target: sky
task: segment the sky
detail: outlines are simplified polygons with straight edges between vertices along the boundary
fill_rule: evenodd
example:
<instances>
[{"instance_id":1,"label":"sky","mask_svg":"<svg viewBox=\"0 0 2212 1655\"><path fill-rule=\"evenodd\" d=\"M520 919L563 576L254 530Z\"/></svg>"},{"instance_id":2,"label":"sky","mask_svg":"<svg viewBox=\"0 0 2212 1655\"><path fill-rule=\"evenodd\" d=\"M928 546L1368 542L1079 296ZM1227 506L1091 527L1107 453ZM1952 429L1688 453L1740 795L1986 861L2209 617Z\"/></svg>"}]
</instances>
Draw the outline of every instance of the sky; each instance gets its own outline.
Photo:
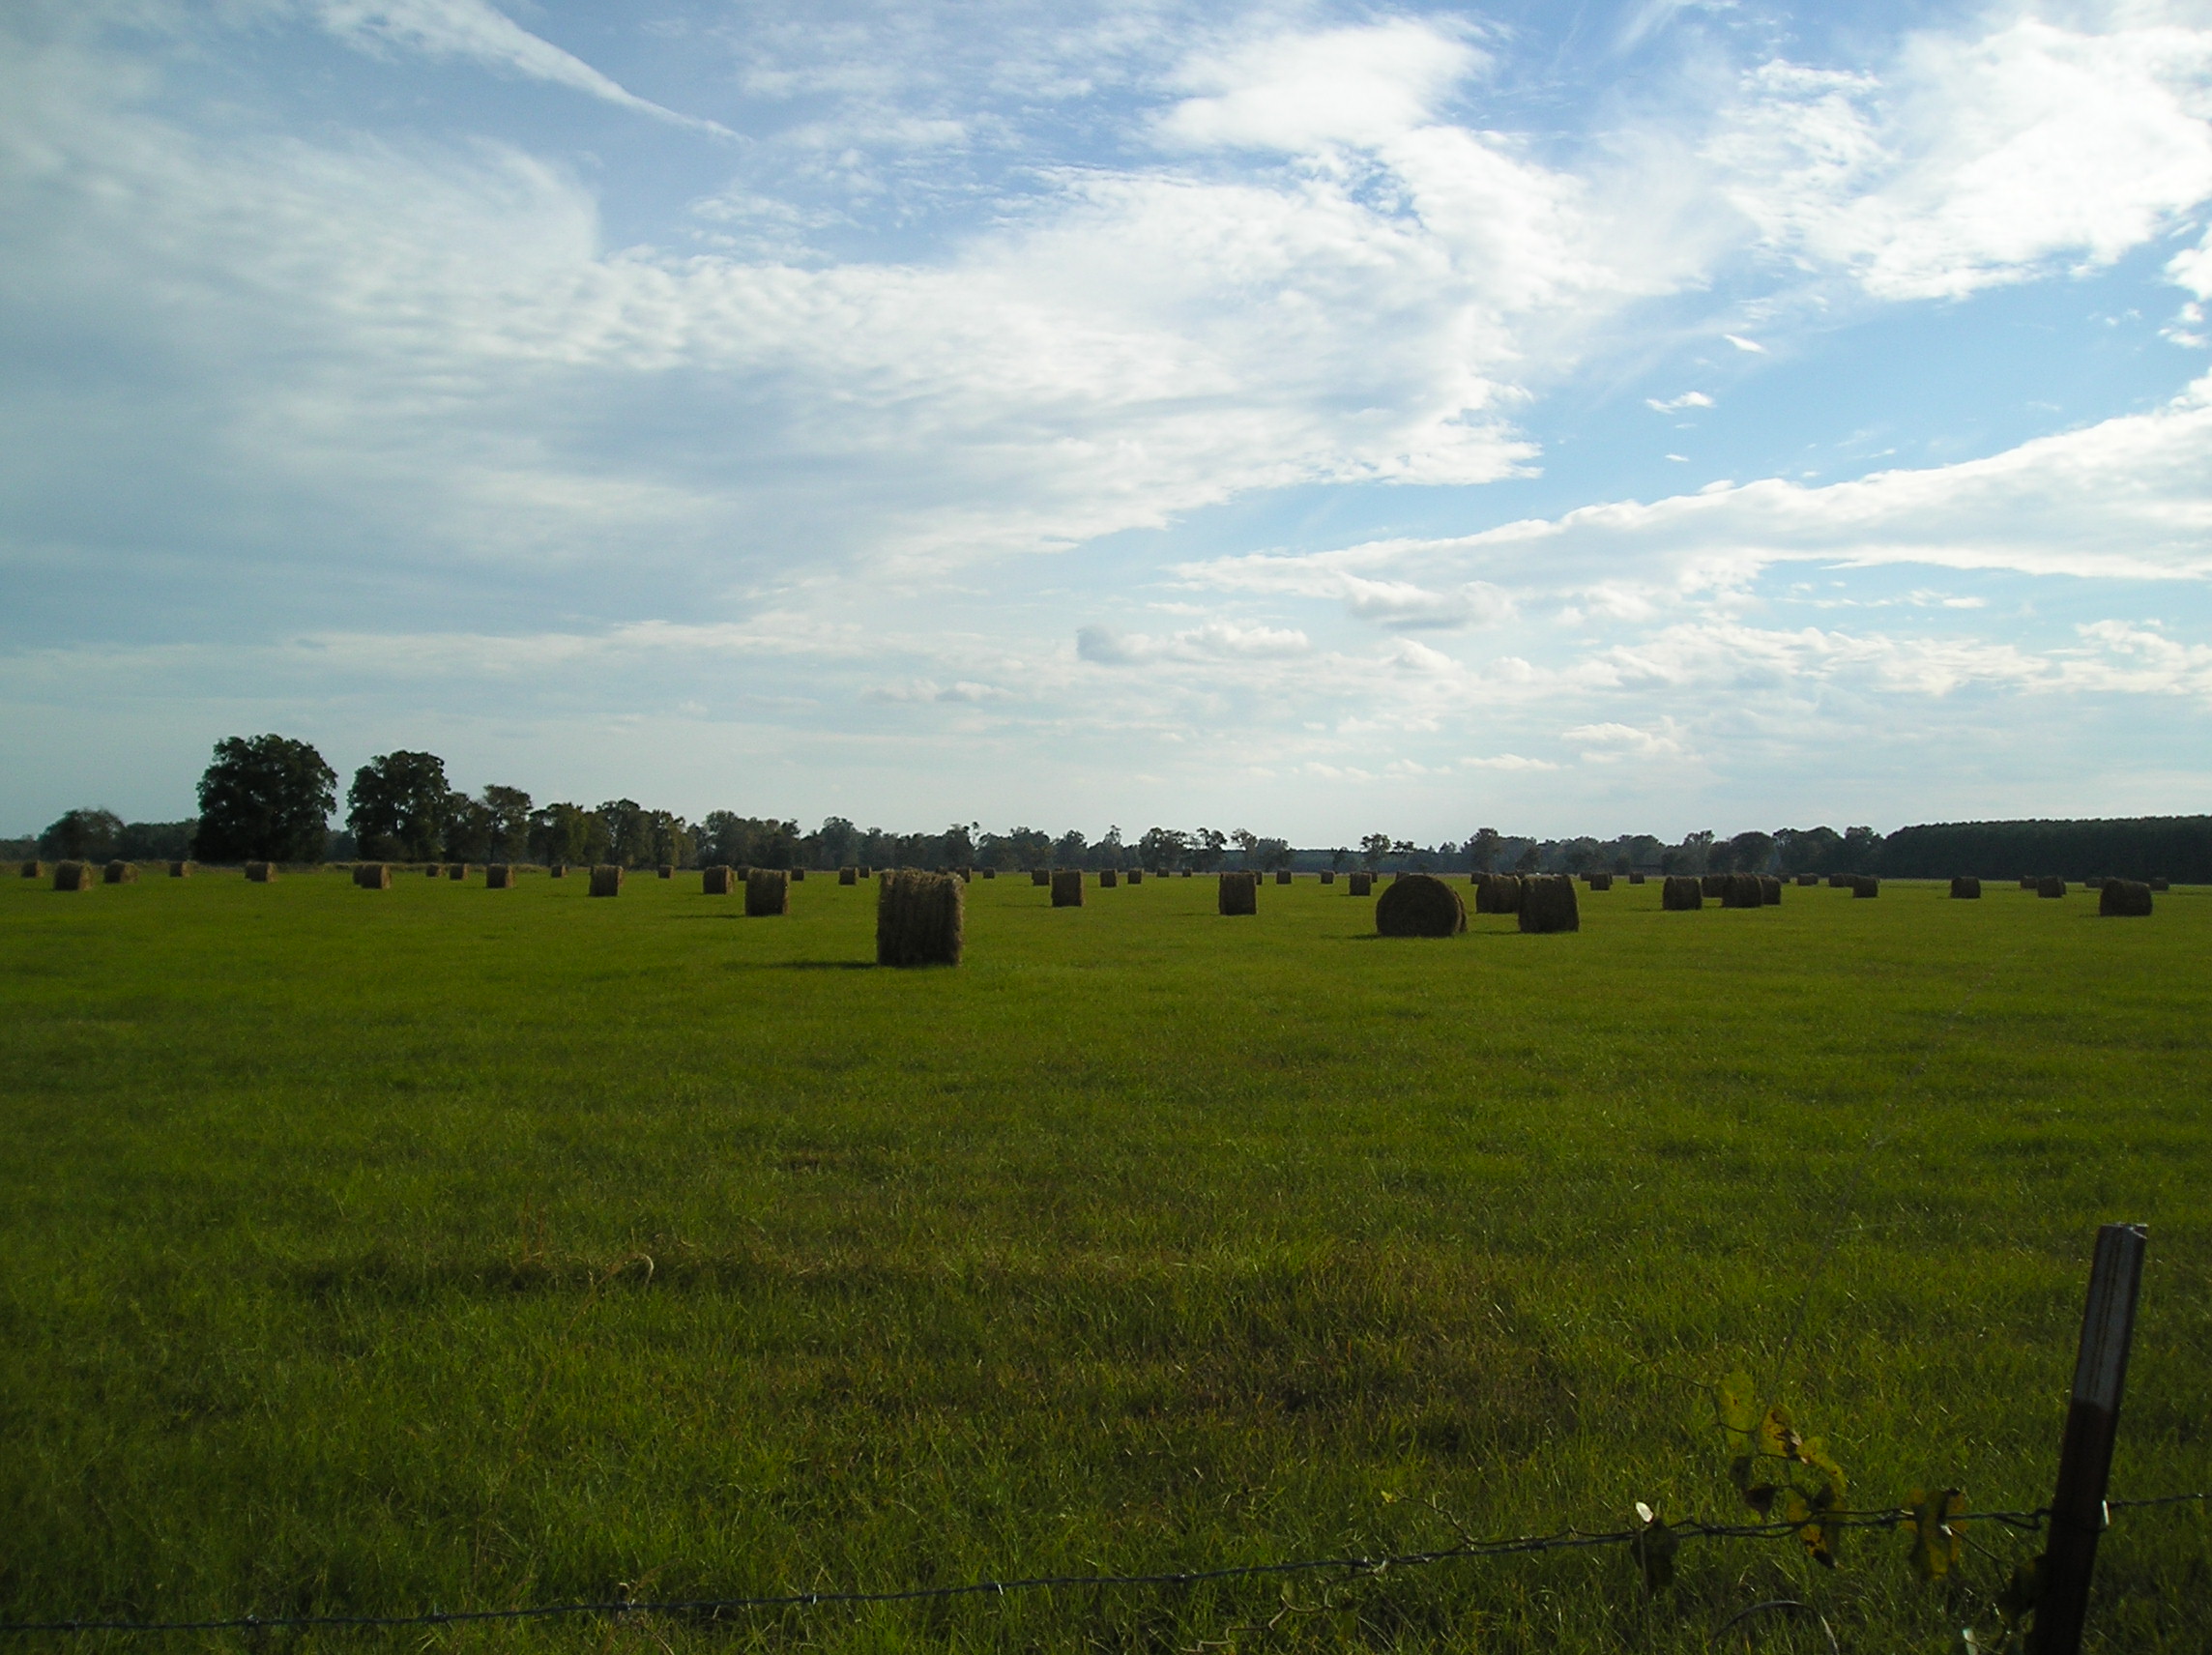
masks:
<instances>
[{"instance_id":1,"label":"sky","mask_svg":"<svg viewBox=\"0 0 2212 1655\"><path fill-rule=\"evenodd\" d=\"M25 833L78 804L178 819L218 739L271 731L313 740L340 775L394 747L441 753L456 785L895 828L1237 826L1311 844L1501 831L1552 835L2212 811L2212 5L1407 4L649 0L631 7L507 0L12 0L0 25L0 832Z\"/></svg>"}]
</instances>

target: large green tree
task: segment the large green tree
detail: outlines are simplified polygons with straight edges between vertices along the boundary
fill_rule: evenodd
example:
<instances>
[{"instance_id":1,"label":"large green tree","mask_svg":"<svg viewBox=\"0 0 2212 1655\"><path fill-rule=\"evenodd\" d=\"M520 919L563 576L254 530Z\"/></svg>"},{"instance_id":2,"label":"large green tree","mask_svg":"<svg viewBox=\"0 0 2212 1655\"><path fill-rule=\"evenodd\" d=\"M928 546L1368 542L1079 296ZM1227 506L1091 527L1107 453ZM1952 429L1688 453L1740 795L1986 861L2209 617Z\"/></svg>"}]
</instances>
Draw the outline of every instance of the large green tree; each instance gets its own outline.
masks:
<instances>
[{"instance_id":1,"label":"large green tree","mask_svg":"<svg viewBox=\"0 0 2212 1655\"><path fill-rule=\"evenodd\" d=\"M357 770L347 796L349 828L355 836L360 857L366 860L432 860L441 855L450 806L450 791L443 761L434 754L402 750L377 756Z\"/></svg>"},{"instance_id":2,"label":"large green tree","mask_svg":"<svg viewBox=\"0 0 2212 1655\"><path fill-rule=\"evenodd\" d=\"M215 743L214 758L198 785L200 814L193 839L193 855L207 861L319 861L328 839L328 816L335 805L336 774L310 743L269 733L253 738L233 737Z\"/></svg>"},{"instance_id":3,"label":"large green tree","mask_svg":"<svg viewBox=\"0 0 2212 1655\"><path fill-rule=\"evenodd\" d=\"M114 812L95 806L69 810L41 833L38 842L42 855L58 859L105 860L113 857L125 826Z\"/></svg>"}]
</instances>

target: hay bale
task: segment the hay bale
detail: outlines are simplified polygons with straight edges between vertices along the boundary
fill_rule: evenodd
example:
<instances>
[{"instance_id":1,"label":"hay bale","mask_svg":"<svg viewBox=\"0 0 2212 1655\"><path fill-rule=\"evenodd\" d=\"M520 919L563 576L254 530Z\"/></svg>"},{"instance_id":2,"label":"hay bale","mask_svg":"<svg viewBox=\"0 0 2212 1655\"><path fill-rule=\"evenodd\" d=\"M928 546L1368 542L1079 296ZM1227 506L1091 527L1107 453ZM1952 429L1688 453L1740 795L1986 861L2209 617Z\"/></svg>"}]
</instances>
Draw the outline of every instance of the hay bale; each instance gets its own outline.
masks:
<instances>
[{"instance_id":1,"label":"hay bale","mask_svg":"<svg viewBox=\"0 0 2212 1655\"><path fill-rule=\"evenodd\" d=\"M982 872L982 876L986 881L995 880L998 871L993 867L986 867ZM1131 876L1131 883L1135 883L1138 876L1134 871Z\"/></svg>"},{"instance_id":2,"label":"hay bale","mask_svg":"<svg viewBox=\"0 0 2212 1655\"><path fill-rule=\"evenodd\" d=\"M880 967L909 967L961 964L964 947L964 881L954 876L917 872L888 873L879 886L877 929L877 962Z\"/></svg>"},{"instance_id":3,"label":"hay bale","mask_svg":"<svg viewBox=\"0 0 2212 1655\"><path fill-rule=\"evenodd\" d=\"M553 879L565 879L568 871L567 865L563 863L552 863L548 869L549 877Z\"/></svg>"},{"instance_id":4,"label":"hay bale","mask_svg":"<svg viewBox=\"0 0 2212 1655\"><path fill-rule=\"evenodd\" d=\"M1819 875L1810 873L1801 873L1795 876L1795 884L1801 887L1817 887L1820 883Z\"/></svg>"},{"instance_id":5,"label":"hay bale","mask_svg":"<svg viewBox=\"0 0 2212 1655\"><path fill-rule=\"evenodd\" d=\"M597 864L592 868L589 894L593 897L615 897L621 893L625 873L624 868L616 864Z\"/></svg>"},{"instance_id":6,"label":"hay bale","mask_svg":"<svg viewBox=\"0 0 2212 1655\"><path fill-rule=\"evenodd\" d=\"M1697 911L1702 909L1703 901L1703 886L1699 878L1684 876L1665 876L1662 888L1662 908L1666 912Z\"/></svg>"},{"instance_id":7,"label":"hay bale","mask_svg":"<svg viewBox=\"0 0 2212 1655\"><path fill-rule=\"evenodd\" d=\"M181 861L172 861L169 865L169 877L174 878L189 878L194 871L195 864L188 859Z\"/></svg>"},{"instance_id":8,"label":"hay bale","mask_svg":"<svg viewBox=\"0 0 2212 1655\"><path fill-rule=\"evenodd\" d=\"M45 870L42 862L34 859L22 863L20 867L20 877L27 879L40 879L44 877Z\"/></svg>"},{"instance_id":9,"label":"hay bale","mask_svg":"<svg viewBox=\"0 0 2212 1655\"><path fill-rule=\"evenodd\" d=\"M466 880L468 869L467 863L450 865L446 871L449 880L454 882L462 882Z\"/></svg>"},{"instance_id":10,"label":"hay bale","mask_svg":"<svg viewBox=\"0 0 2212 1655\"><path fill-rule=\"evenodd\" d=\"M1722 883L1721 905L1724 909L1756 909L1764 905L1764 895L1759 876L1750 874L1732 874L1719 877Z\"/></svg>"},{"instance_id":11,"label":"hay bale","mask_svg":"<svg viewBox=\"0 0 2212 1655\"><path fill-rule=\"evenodd\" d=\"M1186 879L1193 878L1193 870L1187 867L1179 869L1179 877Z\"/></svg>"},{"instance_id":12,"label":"hay bale","mask_svg":"<svg viewBox=\"0 0 2212 1655\"><path fill-rule=\"evenodd\" d=\"M1950 883L1950 896L1954 899L1980 899L1982 895L1981 883L1979 877L1965 876L1953 877Z\"/></svg>"},{"instance_id":13,"label":"hay bale","mask_svg":"<svg viewBox=\"0 0 2212 1655\"><path fill-rule=\"evenodd\" d=\"M251 861L245 864L245 877L249 882L267 884L277 880L279 870L276 863L266 861Z\"/></svg>"},{"instance_id":14,"label":"hay bale","mask_svg":"<svg viewBox=\"0 0 2212 1655\"><path fill-rule=\"evenodd\" d=\"M2019 881L2019 888L2023 891L2033 891L2037 888L2038 881L2035 876L2022 876Z\"/></svg>"},{"instance_id":15,"label":"hay bale","mask_svg":"<svg viewBox=\"0 0 2212 1655\"><path fill-rule=\"evenodd\" d=\"M2099 916L2148 916L2153 911L2152 886L2146 882L2112 879L2107 881L2100 895Z\"/></svg>"},{"instance_id":16,"label":"hay bale","mask_svg":"<svg viewBox=\"0 0 2212 1655\"><path fill-rule=\"evenodd\" d=\"M863 881L872 880L875 876L871 865L860 865L858 869L858 878Z\"/></svg>"},{"instance_id":17,"label":"hay bale","mask_svg":"<svg viewBox=\"0 0 2212 1655\"><path fill-rule=\"evenodd\" d=\"M1032 876L1033 886L1041 887L1051 886L1054 877L1049 871L1042 869L1033 869Z\"/></svg>"},{"instance_id":18,"label":"hay bale","mask_svg":"<svg viewBox=\"0 0 2212 1655\"><path fill-rule=\"evenodd\" d=\"M1372 885L1372 876L1364 872L1353 872L1349 877L1349 894L1354 897L1364 897L1371 894Z\"/></svg>"},{"instance_id":19,"label":"hay bale","mask_svg":"<svg viewBox=\"0 0 2212 1655\"><path fill-rule=\"evenodd\" d=\"M1256 915L1258 881L1257 874L1247 871L1221 873L1217 897L1217 912L1223 915Z\"/></svg>"},{"instance_id":20,"label":"hay bale","mask_svg":"<svg viewBox=\"0 0 2212 1655\"><path fill-rule=\"evenodd\" d=\"M736 886L735 870L727 864L718 864L702 869L702 892L707 895L729 895L734 893Z\"/></svg>"},{"instance_id":21,"label":"hay bale","mask_svg":"<svg viewBox=\"0 0 2212 1655\"><path fill-rule=\"evenodd\" d=\"M2055 876L2044 876L2038 880L2036 889L2039 897L2048 898L2063 898L2067 893L2067 885L2064 880Z\"/></svg>"},{"instance_id":22,"label":"hay bale","mask_svg":"<svg viewBox=\"0 0 2212 1655\"><path fill-rule=\"evenodd\" d=\"M2154 892L2166 892L2170 889L2170 882L2165 878L2153 878L2147 882L2150 890Z\"/></svg>"},{"instance_id":23,"label":"hay bale","mask_svg":"<svg viewBox=\"0 0 2212 1655\"><path fill-rule=\"evenodd\" d=\"M1084 906L1084 887L1082 871L1078 868L1054 869L1049 876L1052 908L1080 907Z\"/></svg>"},{"instance_id":24,"label":"hay bale","mask_svg":"<svg viewBox=\"0 0 2212 1655\"><path fill-rule=\"evenodd\" d=\"M1444 881L1426 874L1411 874L1393 882L1376 902L1375 920L1378 934L1386 937L1446 937L1464 933L1467 928L1467 910L1457 891Z\"/></svg>"},{"instance_id":25,"label":"hay bale","mask_svg":"<svg viewBox=\"0 0 2212 1655\"><path fill-rule=\"evenodd\" d=\"M1586 877L1587 887L1593 891L1608 891L1612 888L1614 876L1608 872L1593 872Z\"/></svg>"},{"instance_id":26,"label":"hay bale","mask_svg":"<svg viewBox=\"0 0 2212 1655\"><path fill-rule=\"evenodd\" d=\"M1275 877L1276 886L1289 886L1293 884L1294 878L1293 873L1286 869L1277 869Z\"/></svg>"},{"instance_id":27,"label":"hay bale","mask_svg":"<svg viewBox=\"0 0 2212 1655\"><path fill-rule=\"evenodd\" d=\"M659 864L656 870L657 877L662 880L672 880L675 869L672 864Z\"/></svg>"},{"instance_id":28,"label":"hay bale","mask_svg":"<svg viewBox=\"0 0 2212 1655\"><path fill-rule=\"evenodd\" d=\"M1778 906L1782 903L1783 882L1777 876L1760 876L1763 904L1767 906Z\"/></svg>"},{"instance_id":29,"label":"hay bale","mask_svg":"<svg viewBox=\"0 0 2212 1655\"><path fill-rule=\"evenodd\" d=\"M1517 914L1521 912L1528 881L1514 874L1488 875L1487 905L1484 900L1485 890L1478 886L1477 913Z\"/></svg>"},{"instance_id":30,"label":"hay bale","mask_svg":"<svg viewBox=\"0 0 2212 1655\"><path fill-rule=\"evenodd\" d=\"M808 871L803 867L795 867L789 870L790 878L793 883L802 883Z\"/></svg>"},{"instance_id":31,"label":"hay bale","mask_svg":"<svg viewBox=\"0 0 2212 1655\"><path fill-rule=\"evenodd\" d=\"M1519 927L1522 932L1543 934L1579 931L1579 908L1573 879L1563 875L1539 875L1514 882L1519 886Z\"/></svg>"},{"instance_id":32,"label":"hay bale","mask_svg":"<svg viewBox=\"0 0 2212 1655\"><path fill-rule=\"evenodd\" d=\"M1854 898L1874 898L1879 895L1879 880L1873 876L1852 876L1851 889Z\"/></svg>"},{"instance_id":33,"label":"hay bale","mask_svg":"<svg viewBox=\"0 0 2212 1655\"><path fill-rule=\"evenodd\" d=\"M745 914L747 917L788 915L790 912L790 887L792 881L787 870L775 869L752 869L745 882Z\"/></svg>"},{"instance_id":34,"label":"hay bale","mask_svg":"<svg viewBox=\"0 0 2212 1655\"><path fill-rule=\"evenodd\" d=\"M1323 870L1319 876L1320 883L1324 886L1332 886L1337 876L1333 870Z\"/></svg>"},{"instance_id":35,"label":"hay bale","mask_svg":"<svg viewBox=\"0 0 2212 1655\"><path fill-rule=\"evenodd\" d=\"M1708 873L1701 876L1703 895L1722 899L1725 907L1728 886L1727 883L1732 875Z\"/></svg>"},{"instance_id":36,"label":"hay bale","mask_svg":"<svg viewBox=\"0 0 2212 1655\"><path fill-rule=\"evenodd\" d=\"M1852 889L1855 876L1840 873L1828 875L1827 885L1830 888L1843 889Z\"/></svg>"},{"instance_id":37,"label":"hay bale","mask_svg":"<svg viewBox=\"0 0 2212 1655\"><path fill-rule=\"evenodd\" d=\"M857 885L859 878L859 870L854 866L848 865L840 867L838 871L838 880L840 886L853 886Z\"/></svg>"},{"instance_id":38,"label":"hay bale","mask_svg":"<svg viewBox=\"0 0 2212 1655\"><path fill-rule=\"evenodd\" d=\"M383 890L392 888L391 871L387 863L364 864L357 865L354 871L354 885L359 888Z\"/></svg>"},{"instance_id":39,"label":"hay bale","mask_svg":"<svg viewBox=\"0 0 2212 1655\"><path fill-rule=\"evenodd\" d=\"M89 863L72 860L66 860L56 864L52 888L57 891L85 891L94 887L93 869Z\"/></svg>"},{"instance_id":40,"label":"hay bale","mask_svg":"<svg viewBox=\"0 0 2212 1655\"><path fill-rule=\"evenodd\" d=\"M517 884L515 870L512 864L487 864L485 871L487 889L503 889L515 888Z\"/></svg>"},{"instance_id":41,"label":"hay bale","mask_svg":"<svg viewBox=\"0 0 2212 1655\"><path fill-rule=\"evenodd\" d=\"M1632 872L1628 877L1631 886L1640 886L1646 883L1646 875L1641 872Z\"/></svg>"},{"instance_id":42,"label":"hay bale","mask_svg":"<svg viewBox=\"0 0 2212 1655\"><path fill-rule=\"evenodd\" d=\"M1100 870L1098 880L1099 887L1103 889L1117 888L1119 882L1118 871L1111 868Z\"/></svg>"},{"instance_id":43,"label":"hay bale","mask_svg":"<svg viewBox=\"0 0 2212 1655\"><path fill-rule=\"evenodd\" d=\"M425 866L423 870L426 877L434 880L442 876L443 866L437 863L432 863Z\"/></svg>"},{"instance_id":44,"label":"hay bale","mask_svg":"<svg viewBox=\"0 0 2212 1655\"><path fill-rule=\"evenodd\" d=\"M135 863L122 859L114 859L105 864L103 875L104 883L110 885L138 884L139 873Z\"/></svg>"},{"instance_id":45,"label":"hay bale","mask_svg":"<svg viewBox=\"0 0 2212 1655\"><path fill-rule=\"evenodd\" d=\"M1125 878L1128 885L1133 886L1142 884L1145 876L1144 870L1140 868L1133 868L1126 871Z\"/></svg>"}]
</instances>

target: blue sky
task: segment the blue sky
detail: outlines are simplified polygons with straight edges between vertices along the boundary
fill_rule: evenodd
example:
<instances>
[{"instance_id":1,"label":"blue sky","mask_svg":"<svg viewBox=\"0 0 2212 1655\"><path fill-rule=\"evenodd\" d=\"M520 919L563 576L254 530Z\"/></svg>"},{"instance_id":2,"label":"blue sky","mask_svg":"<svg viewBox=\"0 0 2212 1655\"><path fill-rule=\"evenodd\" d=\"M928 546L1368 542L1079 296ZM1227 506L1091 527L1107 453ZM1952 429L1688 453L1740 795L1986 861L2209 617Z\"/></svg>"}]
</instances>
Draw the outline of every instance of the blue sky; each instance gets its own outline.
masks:
<instances>
[{"instance_id":1,"label":"blue sky","mask_svg":"<svg viewBox=\"0 0 2212 1655\"><path fill-rule=\"evenodd\" d=\"M22 0L0 21L0 831L28 831L76 803L178 817L215 739L271 729L314 740L340 772L397 745L437 750L461 784L890 826L1245 826L1313 844L1393 833L1683 831L1958 818L2212 810L2212 6L1403 6L524 4L519 0Z\"/></svg>"}]
</instances>

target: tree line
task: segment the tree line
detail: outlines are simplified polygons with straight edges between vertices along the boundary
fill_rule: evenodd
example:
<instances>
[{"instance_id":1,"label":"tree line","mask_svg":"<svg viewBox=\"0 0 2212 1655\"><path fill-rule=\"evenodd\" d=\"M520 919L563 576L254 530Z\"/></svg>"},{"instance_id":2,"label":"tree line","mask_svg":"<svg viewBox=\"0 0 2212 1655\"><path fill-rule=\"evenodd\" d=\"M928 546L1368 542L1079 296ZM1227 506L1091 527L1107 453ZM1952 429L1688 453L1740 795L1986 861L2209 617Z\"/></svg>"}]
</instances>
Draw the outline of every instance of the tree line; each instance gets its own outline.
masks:
<instances>
[{"instance_id":1,"label":"tree line","mask_svg":"<svg viewBox=\"0 0 2212 1655\"><path fill-rule=\"evenodd\" d=\"M1691 834L1673 844L1648 834L1540 839L1482 828L1463 839L1425 845L1375 831L1352 846L1306 850L1247 829L1151 828L1129 839L1117 825L1095 841L1073 828L1057 835L1025 826L990 832L975 822L918 833L865 828L834 815L809 832L794 821L715 810L696 822L627 799L537 804L527 790L492 783L472 794L453 786L438 755L404 749L375 756L356 770L345 793L344 830L331 831L338 777L311 744L274 734L219 740L198 786L199 816L180 823L127 823L105 808L72 809L32 841L7 842L9 854L76 859L338 860L793 867L1143 868L1157 873L1298 869L1456 872L1874 874L1904 878L2112 875L2212 883L2212 817L1921 825L1881 835L1869 826Z\"/></svg>"}]
</instances>

